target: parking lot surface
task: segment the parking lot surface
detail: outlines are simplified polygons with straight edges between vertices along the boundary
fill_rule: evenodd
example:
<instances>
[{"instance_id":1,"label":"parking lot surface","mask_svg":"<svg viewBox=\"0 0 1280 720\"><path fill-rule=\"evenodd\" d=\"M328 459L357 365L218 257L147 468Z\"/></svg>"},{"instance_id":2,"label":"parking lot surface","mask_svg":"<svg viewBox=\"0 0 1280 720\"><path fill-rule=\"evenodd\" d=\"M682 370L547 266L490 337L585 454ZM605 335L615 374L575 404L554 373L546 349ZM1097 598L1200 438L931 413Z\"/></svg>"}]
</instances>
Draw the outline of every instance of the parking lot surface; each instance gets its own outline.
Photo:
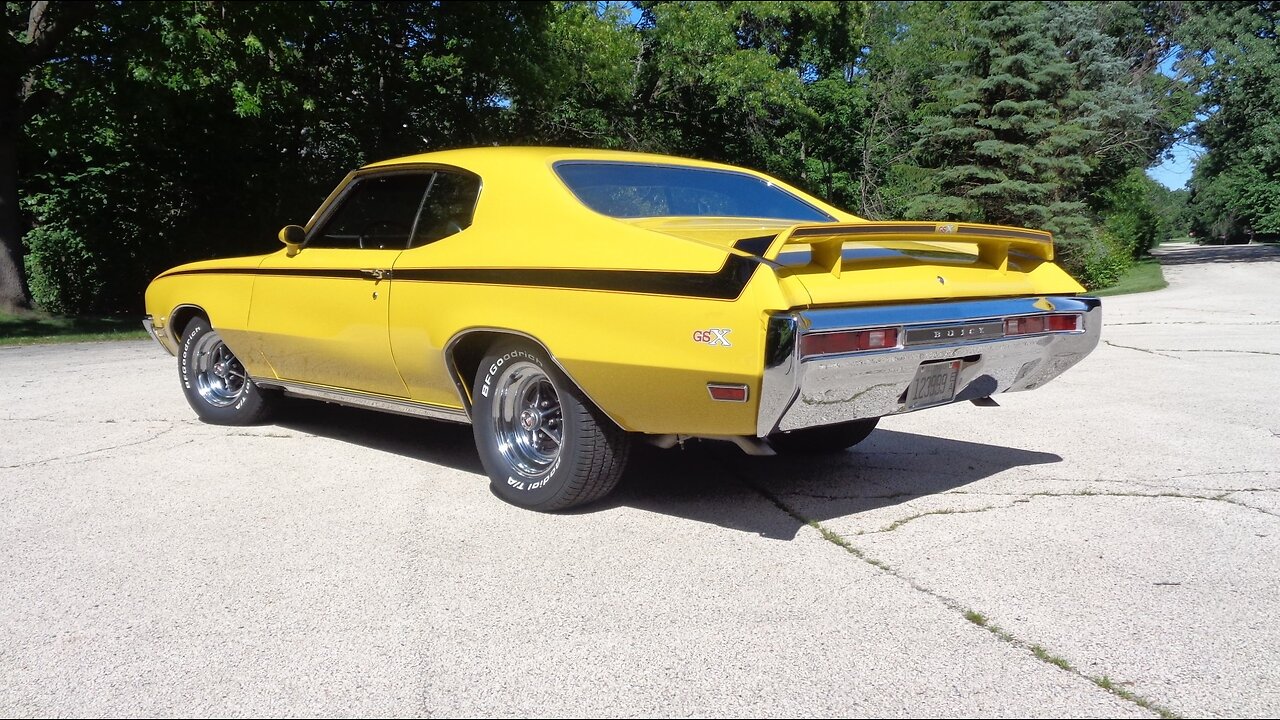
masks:
<instances>
[{"instance_id":1,"label":"parking lot surface","mask_svg":"<svg viewBox=\"0 0 1280 720\"><path fill-rule=\"evenodd\" d=\"M1165 247L1167 290L1105 299L1103 341L1094 355L1042 390L999 396L1000 409L963 404L885 419L867 442L844 454L803 460L747 457L725 443L638 451L616 496L580 512L546 516L506 506L490 494L467 428L298 401L273 425L231 429L198 423L179 392L175 361L151 341L0 348L0 716L254 715L704 715L1275 716L1280 708L1280 254L1275 247Z\"/></svg>"}]
</instances>

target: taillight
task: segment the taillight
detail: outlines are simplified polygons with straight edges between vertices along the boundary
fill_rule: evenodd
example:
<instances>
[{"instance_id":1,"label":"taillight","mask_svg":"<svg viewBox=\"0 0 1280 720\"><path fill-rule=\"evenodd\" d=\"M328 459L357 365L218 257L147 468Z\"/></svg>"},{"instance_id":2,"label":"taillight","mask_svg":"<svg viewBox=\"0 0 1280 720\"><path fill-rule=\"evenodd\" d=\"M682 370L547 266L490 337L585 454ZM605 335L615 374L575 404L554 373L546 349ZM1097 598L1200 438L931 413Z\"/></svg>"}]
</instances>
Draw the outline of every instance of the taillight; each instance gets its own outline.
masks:
<instances>
[{"instance_id":1,"label":"taillight","mask_svg":"<svg viewBox=\"0 0 1280 720\"><path fill-rule=\"evenodd\" d=\"M803 357L837 354L894 348L898 346L899 329L895 327L821 333L802 336L801 351Z\"/></svg>"},{"instance_id":2,"label":"taillight","mask_svg":"<svg viewBox=\"0 0 1280 720\"><path fill-rule=\"evenodd\" d=\"M1005 336L1036 334L1048 332L1073 332L1081 329L1082 316L1078 314L1051 314L1009 318L1005 319Z\"/></svg>"}]
</instances>

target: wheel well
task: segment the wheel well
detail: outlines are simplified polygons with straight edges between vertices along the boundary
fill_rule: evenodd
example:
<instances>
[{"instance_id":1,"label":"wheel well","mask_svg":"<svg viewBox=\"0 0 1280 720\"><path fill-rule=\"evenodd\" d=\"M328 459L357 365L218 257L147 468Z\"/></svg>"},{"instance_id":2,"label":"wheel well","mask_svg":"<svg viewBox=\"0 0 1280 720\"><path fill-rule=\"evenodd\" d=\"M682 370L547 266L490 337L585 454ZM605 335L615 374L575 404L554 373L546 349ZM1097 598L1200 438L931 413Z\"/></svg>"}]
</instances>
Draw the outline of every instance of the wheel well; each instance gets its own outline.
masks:
<instances>
[{"instance_id":1,"label":"wheel well","mask_svg":"<svg viewBox=\"0 0 1280 720\"><path fill-rule=\"evenodd\" d=\"M468 413L470 413L472 392L475 377L481 361L490 347L497 342L504 340L529 340L546 349L541 343L520 333L496 330L478 330L469 332L453 340L447 352L448 366Z\"/></svg>"},{"instance_id":2,"label":"wheel well","mask_svg":"<svg viewBox=\"0 0 1280 720\"><path fill-rule=\"evenodd\" d=\"M209 322L208 314L200 307L189 305L185 305L179 307L172 312L170 319L170 333L175 339L179 339L185 332L186 325L194 318L199 317Z\"/></svg>"},{"instance_id":3,"label":"wheel well","mask_svg":"<svg viewBox=\"0 0 1280 720\"><path fill-rule=\"evenodd\" d=\"M446 363L456 385L469 417L471 413L473 384L481 362L489 349L494 343L504 341L525 341L537 345L568 380L573 383L589 402L619 428L624 428L610 413L595 402L560 363L555 356L543 342L532 336L519 331L492 328L464 331L454 337L446 347L445 354Z\"/></svg>"}]
</instances>

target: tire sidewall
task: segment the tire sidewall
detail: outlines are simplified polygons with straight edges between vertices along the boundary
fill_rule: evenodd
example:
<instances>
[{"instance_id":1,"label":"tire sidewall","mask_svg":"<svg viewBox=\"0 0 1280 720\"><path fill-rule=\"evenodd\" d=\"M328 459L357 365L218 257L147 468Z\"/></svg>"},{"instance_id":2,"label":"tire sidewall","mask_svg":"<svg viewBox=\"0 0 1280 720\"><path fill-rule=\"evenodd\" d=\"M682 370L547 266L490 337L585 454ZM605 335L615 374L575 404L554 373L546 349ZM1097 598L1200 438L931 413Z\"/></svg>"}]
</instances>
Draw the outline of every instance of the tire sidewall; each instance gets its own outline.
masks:
<instances>
[{"instance_id":1,"label":"tire sidewall","mask_svg":"<svg viewBox=\"0 0 1280 720\"><path fill-rule=\"evenodd\" d=\"M212 405L201 395L197 386L194 349L197 341L207 334L214 331L208 323L201 318L197 318L188 324L184 331L183 339L180 345L179 362L179 378L185 395L190 405L203 420L219 424L235 424L244 422L258 413L262 401L259 389L251 380L246 379L245 388L234 404L224 407Z\"/></svg>"},{"instance_id":2,"label":"tire sidewall","mask_svg":"<svg viewBox=\"0 0 1280 720\"><path fill-rule=\"evenodd\" d=\"M486 355L477 373L475 399L473 403L473 426L478 453L496 494L506 501L519 506L534 509L545 506L555 506L576 474L575 460L579 449L578 407L581 403L563 376L542 351L524 344L510 344ZM561 408L562 429L560 450L548 471L536 478L525 477L515 469L498 449L497 434L492 417L493 405L497 398L497 381L511 364L521 361L531 362L544 373L557 393Z\"/></svg>"}]
</instances>

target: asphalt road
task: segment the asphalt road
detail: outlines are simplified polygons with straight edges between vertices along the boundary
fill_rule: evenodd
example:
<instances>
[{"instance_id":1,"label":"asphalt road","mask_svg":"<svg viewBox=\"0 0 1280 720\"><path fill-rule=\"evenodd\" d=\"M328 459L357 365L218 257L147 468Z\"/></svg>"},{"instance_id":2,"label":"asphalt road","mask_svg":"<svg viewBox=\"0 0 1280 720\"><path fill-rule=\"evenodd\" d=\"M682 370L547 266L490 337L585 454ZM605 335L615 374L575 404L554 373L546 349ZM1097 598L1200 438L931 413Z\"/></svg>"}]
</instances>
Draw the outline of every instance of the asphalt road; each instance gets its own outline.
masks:
<instances>
[{"instance_id":1,"label":"asphalt road","mask_svg":"<svg viewBox=\"0 0 1280 720\"><path fill-rule=\"evenodd\" d=\"M0 716L258 715L825 715L1154 716L1274 716L1280 709L1280 257L1275 248L1171 249L1167 291L1106 299L1104 342L1093 356L1041 391L1001 396L1001 409L959 405L887 419L865 444L843 456L800 462L750 458L725 445L638 453L617 496L582 513L548 516L513 509L491 496L466 428L313 404L298 404L278 424L234 430L197 423L178 391L175 361L150 342L0 348Z\"/></svg>"}]
</instances>

